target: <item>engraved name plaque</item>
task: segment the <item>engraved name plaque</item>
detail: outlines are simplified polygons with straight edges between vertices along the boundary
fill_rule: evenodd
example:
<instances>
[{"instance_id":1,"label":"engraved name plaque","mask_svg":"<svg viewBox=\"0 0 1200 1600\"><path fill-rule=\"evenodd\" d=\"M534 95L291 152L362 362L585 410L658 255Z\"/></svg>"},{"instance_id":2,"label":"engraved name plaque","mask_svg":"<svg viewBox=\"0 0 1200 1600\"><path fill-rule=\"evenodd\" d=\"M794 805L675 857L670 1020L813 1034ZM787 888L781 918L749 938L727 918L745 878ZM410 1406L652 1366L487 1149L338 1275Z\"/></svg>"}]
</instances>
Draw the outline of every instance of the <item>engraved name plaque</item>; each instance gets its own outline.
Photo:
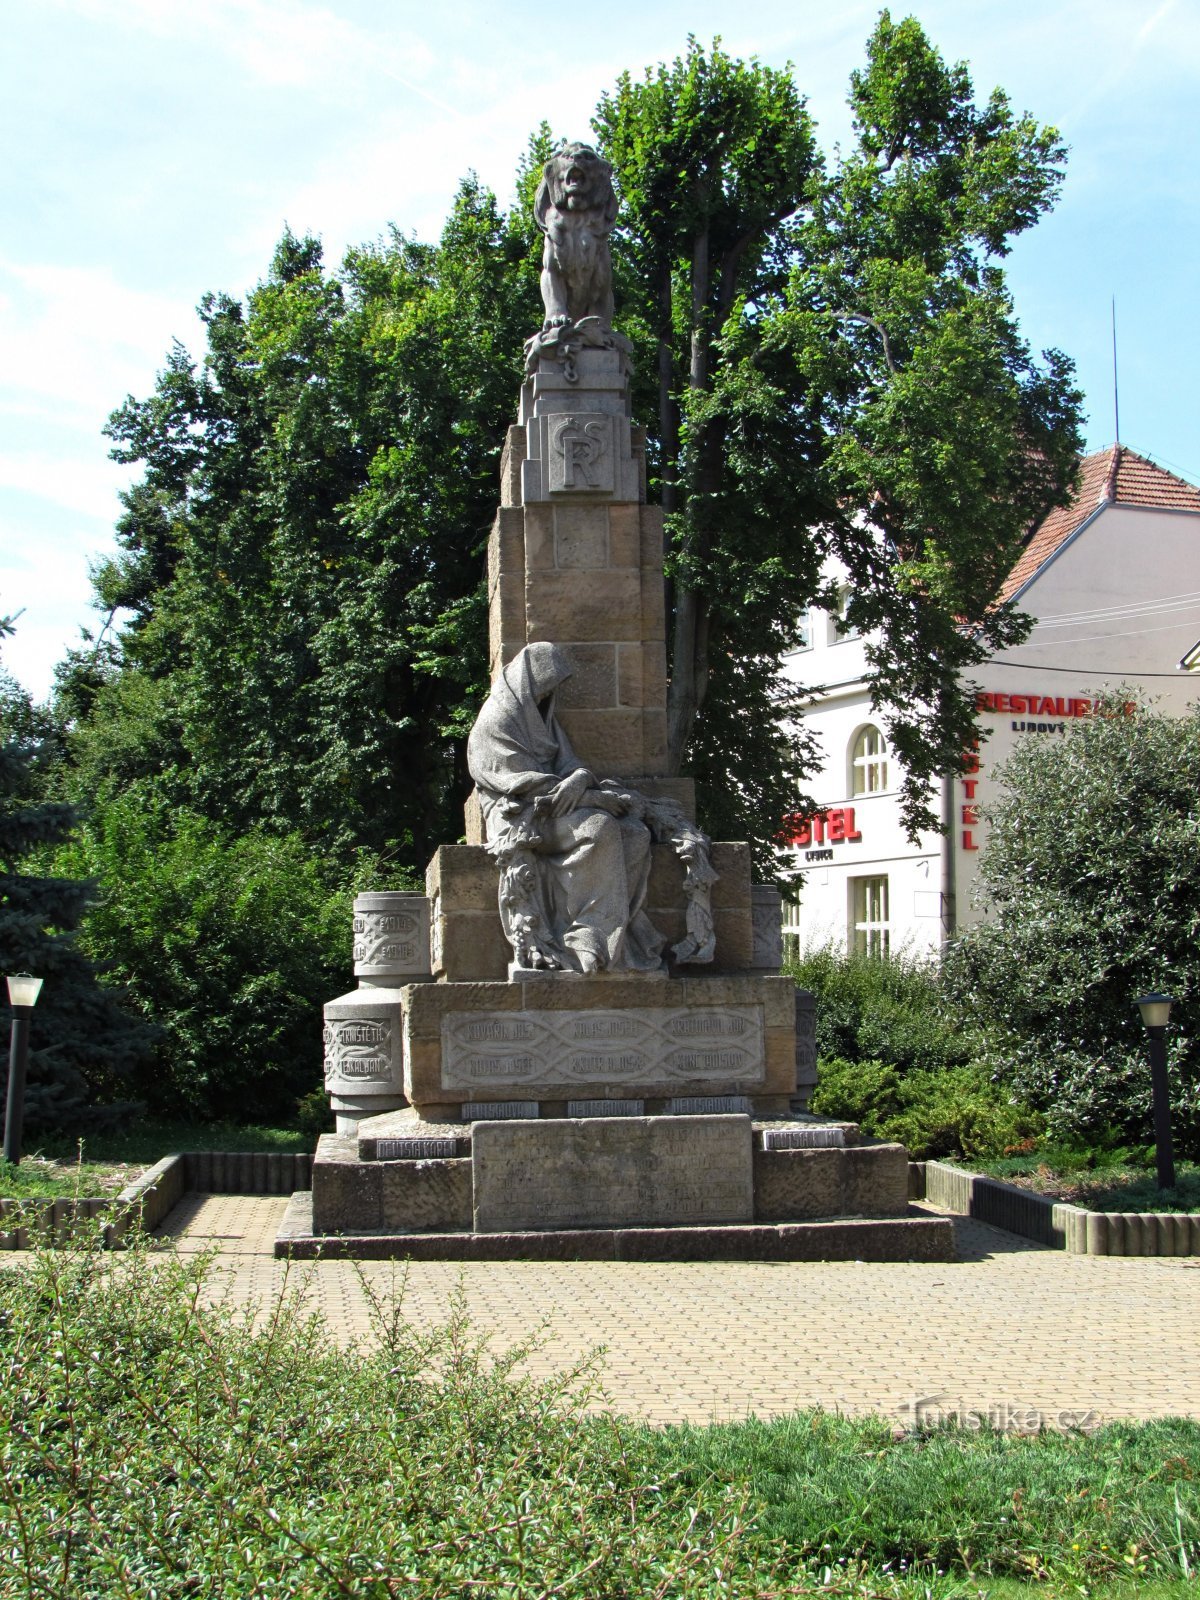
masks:
<instances>
[{"instance_id":1,"label":"engraved name plaque","mask_svg":"<svg viewBox=\"0 0 1200 1600\"><path fill-rule=\"evenodd\" d=\"M763 1014L758 1005L714 1007L522 1011L505 1013L448 1013L442 1020L441 1085L447 1090L565 1087L605 1090L609 1087L711 1083L724 1089L758 1087L765 1077Z\"/></svg>"},{"instance_id":2,"label":"engraved name plaque","mask_svg":"<svg viewBox=\"0 0 1200 1600\"><path fill-rule=\"evenodd\" d=\"M748 1117L622 1117L477 1124L471 1137L475 1232L542 1230L557 1228L692 1225L750 1222L753 1215L751 1123Z\"/></svg>"}]
</instances>

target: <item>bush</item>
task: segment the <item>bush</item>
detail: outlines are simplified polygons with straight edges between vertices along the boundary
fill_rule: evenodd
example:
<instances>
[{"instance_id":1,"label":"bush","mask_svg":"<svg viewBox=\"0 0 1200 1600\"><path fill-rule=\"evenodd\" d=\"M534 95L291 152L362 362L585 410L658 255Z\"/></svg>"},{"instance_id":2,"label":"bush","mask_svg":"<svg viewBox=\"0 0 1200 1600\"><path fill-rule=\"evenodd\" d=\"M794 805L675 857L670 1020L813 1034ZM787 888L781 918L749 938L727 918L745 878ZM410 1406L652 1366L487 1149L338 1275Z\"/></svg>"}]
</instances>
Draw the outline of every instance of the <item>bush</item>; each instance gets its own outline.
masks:
<instances>
[{"instance_id":1,"label":"bush","mask_svg":"<svg viewBox=\"0 0 1200 1600\"><path fill-rule=\"evenodd\" d=\"M1144 1032L1133 1003L1139 994L1159 989L1177 998L1169 1039L1174 1128L1181 1154L1200 1155L1200 850L1200 708L1177 718L1114 705L1107 714L1080 721L1060 740L1027 739L1000 771L1005 795L990 809L991 835L980 859L979 884L986 920L963 934L944 965L949 992L973 1021L998 1039L990 1063L1016 1093L1044 1111L1052 1136L1066 1141L1139 1142L1151 1137L1149 1073Z\"/></svg>"},{"instance_id":2,"label":"bush","mask_svg":"<svg viewBox=\"0 0 1200 1600\"><path fill-rule=\"evenodd\" d=\"M947 1006L940 985L938 969L935 963L902 953L884 958L845 952L834 946L809 948L787 964L788 973L817 996L816 1040L818 1057L887 1063L903 1071L915 1068L934 1069L965 1064L972 1059L973 1044Z\"/></svg>"},{"instance_id":3,"label":"bush","mask_svg":"<svg viewBox=\"0 0 1200 1600\"><path fill-rule=\"evenodd\" d=\"M0 1594L85 1600L201 1594L211 1600L344 1594L363 1597L488 1595L613 1600L642 1595L706 1597L779 1593L777 1553L747 1534L741 1488L704 1484L687 1489L652 1468L649 1431L586 1415L587 1374L576 1372L541 1382L517 1375L531 1348L521 1344L494 1358L468 1328L461 1309L433 1331L410 1324L390 1297L373 1297L370 1347L341 1349L323 1322L303 1314L299 1290L262 1315L230 1309L201 1261L132 1253L45 1252L26 1270L0 1273L0 1317L5 1355L0 1371Z\"/></svg>"},{"instance_id":4,"label":"bush","mask_svg":"<svg viewBox=\"0 0 1200 1600\"><path fill-rule=\"evenodd\" d=\"M299 837L254 830L236 839L212 822L134 789L116 799L99 802L76 836L54 858L57 871L98 879L101 894L82 925L82 945L122 985L142 1014L163 1031L157 1059L134 1083L153 1112L200 1118L268 1121L294 1114L296 1100L321 1082L320 1006L347 985L351 954L351 892L332 885Z\"/></svg>"},{"instance_id":5,"label":"bush","mask_svg":"<svg viewBox=\"0 0 1200 1600\"><path fill-rule=\"evenodd\" d=\"M817 1114L857 1121L869 1136L904 1143L913 1159L952 1157L981 1158L1000 1156L1036 1136L1042 1127L1041 1119L1022 1105L1014 1104L980 1064L903 1073L885 1062L822 1061L812 1107Z\"/></svg>"}]
</instances>

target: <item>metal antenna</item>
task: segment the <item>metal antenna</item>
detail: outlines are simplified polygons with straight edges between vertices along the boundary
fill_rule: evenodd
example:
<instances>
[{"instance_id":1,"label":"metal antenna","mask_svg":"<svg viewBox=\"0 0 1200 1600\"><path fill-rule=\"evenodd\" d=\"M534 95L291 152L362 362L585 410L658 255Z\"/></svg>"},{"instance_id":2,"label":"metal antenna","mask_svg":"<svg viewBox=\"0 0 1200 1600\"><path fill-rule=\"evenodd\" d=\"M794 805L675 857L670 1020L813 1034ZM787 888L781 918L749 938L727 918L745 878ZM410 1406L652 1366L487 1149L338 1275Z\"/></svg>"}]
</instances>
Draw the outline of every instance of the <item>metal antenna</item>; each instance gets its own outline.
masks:
<instances>
[{"instance_id":1,"label":"metal antenna","mask_svg":"<svg viewBox=\"0 0 1200 1600\"><path fill-rule=\"evenodd\" d=\"M1120 445L1119 398L1117 348L1117 339L1115 305L1115 295L1112 299L1112 353L1115 444Z\"/></svg>"}]
</instances>

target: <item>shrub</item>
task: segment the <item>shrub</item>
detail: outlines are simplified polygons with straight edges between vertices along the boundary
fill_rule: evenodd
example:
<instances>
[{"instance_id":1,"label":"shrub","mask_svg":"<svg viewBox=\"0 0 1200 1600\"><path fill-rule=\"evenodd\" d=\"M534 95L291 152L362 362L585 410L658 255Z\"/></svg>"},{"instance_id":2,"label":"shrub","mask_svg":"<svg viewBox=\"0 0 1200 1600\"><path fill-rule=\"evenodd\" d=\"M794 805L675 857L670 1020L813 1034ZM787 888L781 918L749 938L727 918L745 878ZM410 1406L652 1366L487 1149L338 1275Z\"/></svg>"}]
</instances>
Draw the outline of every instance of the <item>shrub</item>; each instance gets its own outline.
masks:
<instances>
[{"instance_id":1,"label":"shrub","mask_svg":"<svg viewBox=\"0 0 1200 1600\"><path fill-rule=\"evenodd\" d=\"M0 1273L0 1317L5 1355L0 1371L0 1592L7 1596L70 1596L75 1600L203 1594L211 1600L344 1594L365 1597L486 1595L618 1600L637 1595L721 1596L777 1593L777 1555L745 1531L745 1490L709 1484L687 1489L652 1468L649 1432L585 1414L590 1388L585 1370L538 1382L518 1375L528 1344L495 1357L470 1333L460 1304L446 1324L431 1330L406 1322L400 1301L373 1296L370 1346L341 1350L323 1322L303 1314L299 1290L261 1314L234 1311L207 1281L207 1263L135 1250L113 1257L81 1251L41 1254L27 1270Z\"/></svg>"},{"instance_id":2,"label":"shrub","mask_svg":"<svg viewBox=\"0 0 1200 1600\"><path fill-rule=\"evenodd\" d=\"M808 948L786 966L799 985L813 991L817 998L817 1056L888 1063L903 1071L915 1068L933 1069L967 1063L972 1057L973 1044L945 1003L935 963L902 953L883 958L846 952L834 946Z\"/></svg>"},{"instance_id":3,"label":"shrub","mask_svg":"<svg viewBox=\"0 0 1200 1600\"><path fill-rule=\"evenodd\" d=\"M871 1136L903 1143L915 1159L1000 1156L1039 1133L1042 1120L1023 1105L1013 1103L980 1064L904 1073L883 1062L822 1061L812 1107L817 1114L854 1120Z\"/></svg>"},{"instance_id":4,"label":"shrub","mask_svg":"<svg viewBox=\"0 0 1200 1600\"><path fill-rule=\"evenodd\" d=\"M293 1114L297 1098L321 1083L320 1005L347 985L350 963L350 893L334 887L299 837L253 830L235 839L214 823L134 789L115 799L98 802L74 838L54 856L59 872L98 879L100 894L83 922L82 945L122 984L141 1013L163 1031L157 1059L135 1082L153 1112L213 1119L269 1120Z\"/></svg>"},{"instance_id":5,"label":"shrub","mask_svg":"<svg viewBox=\"0 0 1200 1600\"><path fill-rule=\"evenodd\" d=\"M990 810L991 834L980 860L979 881L986 920L962 935L945 964L949 991L974 1022L996 1035L992 1066L1017 1094L1044 1110L1052 1135L1063 1140L1141 1141L1151 1134L1149 1076L1144 1033L1133 1003L1140 993L1162 989L1178 998L1170 1036L1172 1098L1176 1139L1183 1153L1200 1154L1200 955L1200 708L1178 718L1114 705L1107 714L1077 722L1061 740L1027 739L1000 771L1005 794Z\"/></svg>"}]
</instances>

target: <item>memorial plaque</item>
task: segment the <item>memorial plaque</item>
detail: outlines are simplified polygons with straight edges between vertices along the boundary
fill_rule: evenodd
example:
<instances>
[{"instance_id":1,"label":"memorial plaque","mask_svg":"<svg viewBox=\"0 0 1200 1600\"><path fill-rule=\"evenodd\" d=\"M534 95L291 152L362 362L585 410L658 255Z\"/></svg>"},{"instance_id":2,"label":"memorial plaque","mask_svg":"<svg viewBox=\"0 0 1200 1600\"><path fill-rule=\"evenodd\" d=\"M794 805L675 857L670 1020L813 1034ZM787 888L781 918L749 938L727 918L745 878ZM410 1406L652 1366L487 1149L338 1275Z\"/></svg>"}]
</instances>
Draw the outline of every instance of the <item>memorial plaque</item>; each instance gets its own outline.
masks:
<instances>
[{"instance_id":1,"label":"memorial plaque","mask_svg":"<svg viewBox=\"0 0 1200 1600\"><path fill-rule=\"evenodd\" d=\"M455 1158L457 1151L457 1141L452 1138L380 1138L375 1141L375 1160L410 1159L422 1160Z\"/></svg>"},{"instance_id":2,"label":"memorial plaque","mask_svg":"<svg viewBox=\"0 0 1200 1600\"><path fill-rule=\"evenodd\" d=\"M568 1118L591 1117L640 1116L645 1115L645 1101L640 1099L592 1100L567 1101L567 1114Z\"/></svg>"},{"instance_id":3,"label":"memorial plaque","mask_svg":"<svg viewBox=\"0 0 1200 1600\"><path fill-rule=\"evenodd\" d=\"M673 1098L667 1103L667 1115L687 1116L721 1114L751 1114L752 1108L750 1100L743 1096L692 1096Z\"/></svg>"},{"instance_id":4,"label":"memorial plaque","mask_svg":"<svg viewBox=\"0 0 1200 1600\"><path fill-rule=\"evenodd\" d=\"M471 1140L475 1232L497 1232L603 1227L694 1225L750 1222L753 1217L752 1133L749 1117L663 1117L543 1120L533 1124L502 1120L476 1126Z\"/></svg>"},{"instance_id":5,"label":"memorial plaque","mask_svg":"<svg viewBox=\"0 0 1200 1600\"><path fill-rule=\"evenodd\" d=\"M324 1028L325 1086L336 1094L375 1094L403 1087L402 1037L402 1009L398 991L376 988L356 991L324 1006Z\"/></svg>"},{"instance_id":6,"label":"memorial plaque","mask_svg":"<svg viewBox=\"0 0 1200 1600\"><path fill-rule=\"evenodd\" d=\"M839 1127L809 1127L801 1128L767 1129L763 1131L763 1149L770 1150L821 1148L841 1148L845 1146L844 1130Z\"/></svg>"},{"instance_id":7,"label":"memorial plaque","mask_svg":"<svg viewBox=\"0 0 1200 1600\"><path fill-rule=\"evenodd\" d=\"M539 1115L539 1101L508 1101L504 1102L464 1103L461 1108L462 1122L470 1122L478 1120L513 1119L537 1119Z\"/></svg>"},{"instance_id":8,"label":"memorial plaque","mask_svg":"<svg viewBox=\"0 0 1200 1600\"><path fill-rule=\"evenodd\" d=\"M762 1006L755 1005L726 1006L448 1013L442 1020L441 1087L446 1090L522 1088L549 1085L578 1087L710 1082L722 1086L755 1087L763 1083L766 1071Z\"/></svg>"}]
</instances>

